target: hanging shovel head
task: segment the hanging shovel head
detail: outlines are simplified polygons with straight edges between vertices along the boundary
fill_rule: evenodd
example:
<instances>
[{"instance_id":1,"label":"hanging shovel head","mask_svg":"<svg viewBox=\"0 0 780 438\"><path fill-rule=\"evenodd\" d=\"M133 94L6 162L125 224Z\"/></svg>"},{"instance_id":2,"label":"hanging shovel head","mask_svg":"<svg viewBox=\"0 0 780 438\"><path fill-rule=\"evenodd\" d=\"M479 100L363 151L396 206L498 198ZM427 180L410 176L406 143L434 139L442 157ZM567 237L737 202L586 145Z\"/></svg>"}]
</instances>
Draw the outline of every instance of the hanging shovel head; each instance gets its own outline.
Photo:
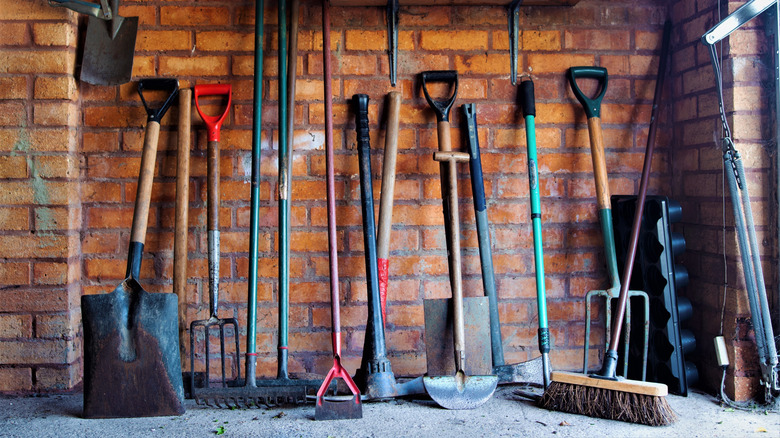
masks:
<instances>
[{"instance_id":1,"label":"hanging shovel head","mask_svg":"<svg viewBox=\"0 0 780 438\"><path fill-rule=\"evenodd\" d=\"M85 418L117 418L180 415L185 411L178 336L178 301L175 294L165 293L147 293L133 277L127 277L112 293L82 296L81 302L84 336L84 405L83 414Z\"/></svg>"},{"instance_id":2,"label":"hanging shovel head","mask_svg":"<svg viewBox=\"0 0 780 438\"><path fill-rule=\"evenodd\" d=\"M132 74L134 52L138 23L138 17L121 17L114 15L112 20L107 21L93 16L89 16L80 76L81 81L96 85L120 85L130 81Z\"/></svg>"}]
</instances>

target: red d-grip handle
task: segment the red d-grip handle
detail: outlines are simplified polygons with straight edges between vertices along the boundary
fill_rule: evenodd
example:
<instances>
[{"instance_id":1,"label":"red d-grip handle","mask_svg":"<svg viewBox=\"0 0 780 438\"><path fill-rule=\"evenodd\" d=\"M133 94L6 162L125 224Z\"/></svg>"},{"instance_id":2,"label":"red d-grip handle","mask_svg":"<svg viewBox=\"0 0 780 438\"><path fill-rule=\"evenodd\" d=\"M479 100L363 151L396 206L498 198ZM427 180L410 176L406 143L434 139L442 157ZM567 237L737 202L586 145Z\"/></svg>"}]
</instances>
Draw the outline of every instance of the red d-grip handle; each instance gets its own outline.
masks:
<instances>
[{"instance_id":1,"label":"red d-grip handle","mask_svg":"<svg viewBox=\"0 0 780 438\"><path fill-rule=\"evenodd\" d=\"M208 141L220 141L220 132L221 126L229 111L231 103L231 94L232 88L231 84L206 84L193 86L193 92L195 103L197 110L207 127L208 133ZM224 111L220 116L211 116L204 114L199 105L199 96L210 96L212 95L227 95L228 101Z\"/></svg>"}]
</instances>

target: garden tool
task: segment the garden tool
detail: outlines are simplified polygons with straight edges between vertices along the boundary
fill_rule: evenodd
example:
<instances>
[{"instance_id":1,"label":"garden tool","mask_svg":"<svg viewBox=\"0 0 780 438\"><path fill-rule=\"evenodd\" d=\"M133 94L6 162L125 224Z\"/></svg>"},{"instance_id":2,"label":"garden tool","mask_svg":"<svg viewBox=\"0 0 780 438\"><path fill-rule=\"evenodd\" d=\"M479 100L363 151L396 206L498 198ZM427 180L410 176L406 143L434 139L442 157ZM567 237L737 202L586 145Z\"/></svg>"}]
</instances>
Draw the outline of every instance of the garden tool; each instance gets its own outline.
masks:
<instances>
[{"instance_id":1,"label":"garden tool","mask_svg":"<svg viewBox=\"0 0 780 438\"><path fill-rule=\"evenodd\" d=\"M389 270L389 248L392 224L392 217L394 194L394 188L396 176L396 164L398 143L399 119L401 96L401 92L393 91L388 94L388 117L387 122L382 176L381 193L377 237L378 277L382 316L384 322L386 318L386 305Z\"/></svg>"},{"instance_id":2,"label":"garden tool","mask_svg":"<svg viewBox=\"0 0 780 438\"><path fill-rule=\"evenodd\" d=\"M288 40L287 21L287 2L279 2L279 59L280 77L279 86L280 106L279 115L279 208L279 289L278 303L279 315L277 361L277 379L261 379L256 381L257 387L255 392L262 395L260 399L267 405L301 404L305 402L308 393L317 389L322 381L314 379L291 379L288 370L288 336L290 269L290 245L291 225L290 221L291 181L294 105L297 51L298 1L293 0L290 10L290 27L292 36ZM256 100L258 155L259 160L260 122L259 124L261 94L257 94ZM263 76L258 72L258 81Z\"/></svg>"},{"instance_id":3,"label":"garden tool","mask_svg":"<svg viewBox=\"0 0 780 438\"><path fill-rule=\"evenodd\" d=\"M390 77L391 85L395 88L397 80L397 65L398 43L398 36L397 32L398 24L398 16L399 0L388 0L386 8L387 27L388 37L388 53L390 68Z\"/></svg>"},{"instance_id":4,"label":"garden tool","mask_svg":"<svg viewBox=\"0 0 780 438\"><path fill-rule=\"evenodd\" d=\"M480 152L477 132L476 105L472 103L462 106L468 132L469 162L480 258L483 284L485 295L488 299L492 364L492 372L499 377L499 384L514 383L543 383L543 358L536 358L522 363L506 364L504 359L495 281L488 219ZM541 345L543 339L548 339L545 314L545 331L539 333ZM542 275L542 288L544 286ZM542 320L540 315L540 325ZM546 357L546 352L542 357Z\"/></svg>"},{"instance_id":5,"label":"garden tool","mask_svg":"<svg viewBox=\"0 0 780 438\"><path fill-rule=\"evenodd\" d=\"M597 196L610 278L614 288L606 291L592 291L588 293L588 312L590 308L590 297L595 294L605 295L607 299L606 308L609 313L615 286L619 291L616 318L610 327L612 334L609 338L602 367L598 373L590 375L561 372L551 373L549 386L538 403L543 408L603 418L656 426L667 425L676 421L676 415L667 402L668 387L663 384L631 380L617 376L618 350L621 333L630 295L643 297L647 316L648 298L644 292L630 292L627 284L621 288L617 273L615 249L611 218L611 209L600 122L600 102L606 90L607 70L599 67L571 67L568 72L569 81L588 118L588 122ZM586 98L577 85L577 78L589 78L598 80L601 91L595 99ZM649 327L649 318L645 319L645 327ZM631 326L626 322L626 330ZM628 345L628 335L624 341Z\"/></svg>"},{"instance_id":6,"label":"garden tool","mask_svg":"<svg viewBox=\"0 0 780 438\"><path fill-rule=\"evenodd\" d=\"M322 0L323 41L324 96L325 106L325 124L327 199L330 288L331 296L332 324L332 343L334 355L334 362L318 391L315 408L315 420L354 419L362 418L362 404L360 392L347 370L342 367L341 359L340 306L339 297L338 254L336 228L335 181L333 135L332 82L330 50L330 5L329 0ZM334 396L326 397L326 393L331 382L335 378L341 378L347 384L352 394L345 399Z\"/></svg>"},{"instance_id":7,"label":"garden tool","mask_svg":"<svg viewBox=\"0 0 780 438\"><path fill-rule=\"evenodd\" d=\"M238 333L238 323L236 318L219 318L218 311L220 242L219 227L219 203L220 199L219 188L219 151L220 129L229 111L231 102L231 84L210 84L194 86L194 98L197 110L208 128L207 175L208 271L209 319L197 320L191 323L190 330L191 387L193 396L198 403L209 404L213 402L218 405L222 402L222 390L228 387L226 375L225 327L232 327L232 334L235 340L235 356L240 357ZM205 346L205 388L197 388L194 381L195 373L195 341L200 327L202 327ZM210 353L210 340L212 328L218 328L221 372L220 387L211 387L210 370L211 366ZM205 114L201 107L200 98L204 96L216 96L227 96L225 108L221 115L213 116ZM240 378L240 369L236 366L234 376L230 384L235 386Z\"/></svg>"},{"instance_id":8,"label":"garden tool","mask_svg":"<svg viewBox=\"0 0 780 438\"><path fill-rule=\"evenodd\" d=\"M774 4L776 19L780 24L780 6L774 0L752 0L741 6L718 23L702 36L702 42L708 47L714 72L723 135L722 139L723 159L726 167L725 175L729 190L735 221L736 232L752 323L755 333L755 338L761 375L761 383L764 389L765 402L769 404L777 403L780 398L780 364L767 296L759 245L757 240L748 187L741 156L734 144L730 127L727 120L723 95L722 75L715 45ZM776 67L775 72L776 106L780 109L780 78ZM726 344L721 335L715 338L716 351L724 351L726 347L716 348L720 344ZM776 47L780 47L780 35L777 31L780 26L775 27L775 39ZM735 405L727 398L722 382L721 387L721 396L728 404ZM728 363L727 357L723 369L723 383ZM776 130L780 131L780 122L776 122ZM780 202L780 191L777 198Z\"/></svg>"},{"instance_id":9,"label":"garden tool","mask_svg":"<svg viewBox=\"0 0 780 438\"><path fill-rule=\"evenodd\" d=\"M612 300L619 298L621 286L618 274L616 251L613 230L609 189L601 126L600 111L601 101L607 90L608 76L606 68L598 67L571 67L568 71L568 79L574 94L582 105L588 119L588 125L600 223L602 230L608 277L611 284L610 289L589 291L586 296L586 320L583 373L588 373L588 358L591 323L591 301L594 296L603 296L606 300L605 308L606 316L606 332L607 344L614 347L614 364L610 355L605 358L605 362L617 367L617 348L620 340L613 340L610 334L615 328L612 322ZM642 370L646 369L647 353L647 340L649 336L649 298L645 292L626 290L626 299L619 299L617 320L623 321L625 313L624 342L624 359L628 357L631 309L629 298L636 297L644 301L645 330L644 337L644 356ZM598 94L593 98L587 98L576 83L579 78L593 79L598 81ZM627 359L623 362L623 377L627 372Z\"/></svg>"},{"instance_id":10,"label":"garden tool","mask_svg":"<svg viewBox=\"0 0 780 438\"><path fill-rule=\"evenodd\" d=\"M179 315L178 319L179 327L180 353L186 357L184 350L186 331L186 320L185 303L187 279L188 249L188 218L189 196L189 178L191 127L191 110L192 90L188 88L179 89L179 111L177 157L175 208L174 260L173 289L179 300Z\"/></svg>"},{"instance_id":11,"label":"garden tool","mask_svg":"<svg viewBox=\"0 0 780 438\"><path fill-rule=\"evenodd\" d=\"M450 279L453 294L452 305L455 363L455 376L431 376L430 372L423 380L426 391L437 404L448 409L474 409L489 400L496 388L498 377L491 375L466 375L466 344L461 267L460 238L457 181L457 162L468 162L469 154L451 151L449 111L457 95L457 71L429 71L422 73L422 86L426 99L436 114L439 151L434 154L434 160L441 162L442 191L446 198L444 212L445 221L449 223L445 230L448 243ZM454 88L452 96L440 102L432 99L427 88L428 82L442 82L451 84ZM480 326L488 326L487 321L483 320ZM433 336L426 330L426 339Z\"/></svg>"},{"instance_id":12,"label":"garden tool","mask_svg":"<svg viewBox=\"0 0 780 438\"><path fill-rule=\"evenodd\" d=\"M535 103L534 86L531 80L521 81L520 90L520 97L523 113L526 123L527 155L531 209L532 228L534 248L535 273L537 296L538 324L538 342L542 360L542 370L544 389L550 385L550 368L549 353L551 345L547 319L545 274L544 276L543 242L539 183L535 129Z\"/></svg>"},{"instance_id":13,"label":"garden tool","mask_svg":"<svg viewBox=\"0 0 780 438\"><path fill-rule=\"evenodd\" d=\"M123 17L118 15L119 7L119 0L101 0L100 5L77 0L49 0L49 5L65 7L74 11L88 15L88 23L84 46L80 76L81 81L97 85L119 85L131 81L135 45L138 23L138 17Z\"/></svg>"},{"instance_id":14,"label":"garden tool","mask_svg":"<svg viewBox=\"0 0 780 438\"><path fill-rule=\"evenodd\" d=\"M173 79L147 79L139 82L138 91L148 116L135 203L128 257L126 278L109 294L86 295L81 297L82 321L84 333L84 400L83 415L87 418L112 418L181 415L185 412L178 332L178 299L174 293L149 293L138 283L147 226L160 126L161 121L177 94L179 81ZM143 96L144 89L166 91L169 96L159 108L150 108Z\"/></svg>"},{"instance_id":15,"label":"garden tool","mask_svg":"<svg viewBox=\"0 0 780 438\"><path fill-rule=\"evenodd\" d=\"M387 356L384 326L384 317L380 301L379 280L377 256L377 243L375 236L374 207L370 150L368 111L369 97L363 93L352 96L352 103L355 107L361 194L361 200L367 283L368 314L361 367L356 373L355 380L364 395L368 399L380 399L424 392L420 378L403 384L397 383L391 368L391 364Z\"/></svg>"}]
</instances>

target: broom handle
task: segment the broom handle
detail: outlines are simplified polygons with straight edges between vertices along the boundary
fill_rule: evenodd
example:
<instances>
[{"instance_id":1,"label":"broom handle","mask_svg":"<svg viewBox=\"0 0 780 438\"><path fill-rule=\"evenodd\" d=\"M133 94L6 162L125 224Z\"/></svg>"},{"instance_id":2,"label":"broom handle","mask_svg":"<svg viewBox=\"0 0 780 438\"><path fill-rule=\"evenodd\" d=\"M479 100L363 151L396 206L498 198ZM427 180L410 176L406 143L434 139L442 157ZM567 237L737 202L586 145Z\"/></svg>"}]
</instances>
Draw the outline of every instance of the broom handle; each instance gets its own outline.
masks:
<instances>
[{"instance_id":1,"label":"broom handle","mask_svg":"<svg viewBox=\"0 0 780 438\"><path fill-rule=\"evenodd\" d=\"M617 354L628 297L628 291L637 249L641 222L645 203L656 137L659 105L664 83L671 27L671 22L667 20L664 27L663 40L651 114L651 118L639 190L632 227L628 250L622 278L616 317L613 322L612 335L610 342L609 350Z\"/></svg>"}]
</instances>

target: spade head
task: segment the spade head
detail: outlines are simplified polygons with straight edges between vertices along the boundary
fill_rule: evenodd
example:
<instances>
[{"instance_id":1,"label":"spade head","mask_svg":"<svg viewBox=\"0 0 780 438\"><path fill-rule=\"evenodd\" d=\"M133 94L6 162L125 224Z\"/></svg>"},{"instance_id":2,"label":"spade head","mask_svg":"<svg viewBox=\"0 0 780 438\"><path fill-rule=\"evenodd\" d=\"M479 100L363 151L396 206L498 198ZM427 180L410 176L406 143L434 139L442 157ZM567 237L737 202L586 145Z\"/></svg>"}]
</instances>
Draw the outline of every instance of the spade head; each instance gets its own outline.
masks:
<instances>
[{"instance_id":1,"label":"spade head","mask_svg":"<svg viewBox=\"0 0 780 438\"><path fill-rule=\"evenodd\" d=\"M81 81L96 85L118 85L126 83L131 79L138 22L138 17L124 17L115 35L112 35L112 22L89 16L80 76Z\"/></svg>"},{"instance_id":2,"label":"spade head","mask_svg":"<svg viewBox=\"0 0 780 438\"><path fill-rule=\"evenodd\" d=\"M466 376L461 370L454 376L448 376L426 377L423 379L426 391L433 400L443 408L456 410L475 409L488 401L495 391L498 383L498 377L490 375L480 376Z\"/></svg>"},{"instance_id":3,"label":"spade head","mask_svg":"<svg viewBox=\"0 0 780 438\"><path fill-rule=\"evenodd\" d=\"M128 277L111 293L81 296L84 337L84 407L83 414L85 418L120 418L180 415L184 413L184 398L178 335L178 300L174 293L147 293L135 279Z\"/></svg>"}]
</instances>

